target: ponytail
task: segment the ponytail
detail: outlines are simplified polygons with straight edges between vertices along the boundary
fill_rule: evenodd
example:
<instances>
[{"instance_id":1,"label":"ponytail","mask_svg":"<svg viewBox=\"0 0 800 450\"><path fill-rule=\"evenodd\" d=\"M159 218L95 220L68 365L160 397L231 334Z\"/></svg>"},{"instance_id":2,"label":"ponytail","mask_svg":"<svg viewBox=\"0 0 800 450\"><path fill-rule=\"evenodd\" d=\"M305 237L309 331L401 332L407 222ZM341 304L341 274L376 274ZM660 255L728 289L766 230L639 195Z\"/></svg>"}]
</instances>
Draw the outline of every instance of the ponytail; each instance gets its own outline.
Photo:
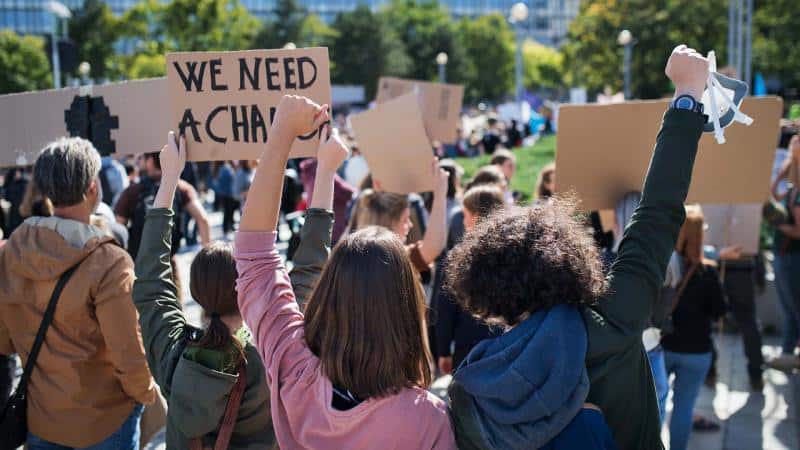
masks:
<instances>
[{"instance_id":1,"label":"ponytail","mask_svg":"<svg viewBox=\"0 0 800 450\"><path fill-rule=\"evenodd\" d=\"M232 335L232 330L222 321L221 316L235 316L239 314L235 284L238 275L233 254L233 246L229 243L215 242L200 250L191 264L190 275L190 289L192 296L203 308L209 319L208 326L202 337L189 345L206 349L220 351L233 356L232 367L237 367L240 362L244 360L244 351L243 344ZM225 365L230 367L230 362L226 359Z\"/></svg>"},{"instance_id":2,"label":"ponytail","mask_svg":"<svg viewBox=\"0 0 800 450\"><path fill-rule=\"evenodd\" d=\"M231 353L232 360L229 364L226 359L225 365L231 367L238 367L245 359L244 347L240 341L232 335L230 328L224 323L218 313L211 313L207 327L201 338L194 342L191 342L189 345L200 348Z\"/></svg>"}]
</instances>

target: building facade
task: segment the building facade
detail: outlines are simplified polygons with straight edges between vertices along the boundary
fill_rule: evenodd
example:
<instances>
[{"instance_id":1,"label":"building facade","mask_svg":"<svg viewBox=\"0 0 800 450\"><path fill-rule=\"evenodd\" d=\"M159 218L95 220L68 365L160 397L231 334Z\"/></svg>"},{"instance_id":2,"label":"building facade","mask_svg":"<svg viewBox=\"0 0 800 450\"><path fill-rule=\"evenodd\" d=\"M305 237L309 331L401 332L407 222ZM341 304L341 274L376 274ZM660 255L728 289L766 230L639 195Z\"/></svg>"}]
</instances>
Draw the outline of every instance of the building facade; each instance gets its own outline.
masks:
<instances>
[{"instance_id":1,"label":"building facade","mask_svg":"<svg viewBox=\"0 0 800 450\"><path fill-rule=\"evenodd\" d=\"M551 46L560 46L565 39L569 23L577 16L580 0L526 0L530 11L529 18L523 26L525 34L543 44ZM45 5L49 0L0 0L0 29L10 29L21 34L50 34L55 24L52 14L46 10ZM439 0L455 18L474 17L490 13L500 13L507 16L511 6L519 0ZM359 4L364 4L376 11L390 0L299 0L300 4L310 12L318 15L326 22L332 22L338 13L354 10ZM239 0L254 16L264 19L269 18L275 5L275 0ZM137 3L137 0L106 0L114 14L120 15ZM70 9L80 8L84 0L59 0Z\"/></svg>"}]
</instances>

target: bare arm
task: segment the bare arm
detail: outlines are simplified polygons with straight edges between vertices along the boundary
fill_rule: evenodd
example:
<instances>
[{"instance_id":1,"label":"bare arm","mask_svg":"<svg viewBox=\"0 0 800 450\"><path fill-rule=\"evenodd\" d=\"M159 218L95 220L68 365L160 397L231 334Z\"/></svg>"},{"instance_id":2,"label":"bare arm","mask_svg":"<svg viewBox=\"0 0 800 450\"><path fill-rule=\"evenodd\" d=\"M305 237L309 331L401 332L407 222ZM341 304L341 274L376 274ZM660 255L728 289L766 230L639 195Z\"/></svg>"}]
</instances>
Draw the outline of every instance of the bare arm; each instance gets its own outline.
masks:
<instances>
[{"instance_id":1,"label":"bare arm","mask_svg":"<svg viewBox=\"0 0 800 450\"><path fill-rule=\"evenodd\" d=\"M791 208L791 212L794 218L794 225L785 224L778 227L778 228L783 234L792 239L800 239L800 206L794 206Z\"/></svg>"},{"instance_id":2,"label":"bare arm","mask_svg":"<svg viewBox=\"0 0 800 450\"><path fill-rule=\"evenodd\" d=\"M196 198L187 204L186 210L195 221L197 224L201 245L206 245L211 242L210 235L210 227L207 216L203 207L198 198Z\"/></svg>"},{"instance_id":3,"label":"bare arm","mask_svg":"<svg viewBox=\"0 0 800 450\"><path fill-rule=\"evenodd\" d=\"M439 167L438 162L434 159L432 167L432 175L435 180L435 186L433 204L431 214L423 240L423 244L421 249L421 253L426 263L430 264L434 262L444 249L447 241L447 221L446 214L448 173Z\"/></svg>"}]
</instances>

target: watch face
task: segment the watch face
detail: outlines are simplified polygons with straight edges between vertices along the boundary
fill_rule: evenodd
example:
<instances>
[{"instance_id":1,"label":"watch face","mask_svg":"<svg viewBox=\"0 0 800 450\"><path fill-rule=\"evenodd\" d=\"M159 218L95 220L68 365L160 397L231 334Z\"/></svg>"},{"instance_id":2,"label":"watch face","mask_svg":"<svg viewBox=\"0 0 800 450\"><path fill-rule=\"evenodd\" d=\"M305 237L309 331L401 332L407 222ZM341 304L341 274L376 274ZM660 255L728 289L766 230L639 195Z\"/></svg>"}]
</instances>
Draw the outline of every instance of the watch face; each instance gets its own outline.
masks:
<instances>
[{"instance_id":1,"label":"watch face","mask_svg":"<svg viewBox=\"0 0 800 450\"><path fill-rule=\"evenodd\" d=\"M694 104L695 104L694 100L688 97L681 97L677 99L675 104L676 108L689 110L693 110L694 108Z\"/></svg>"}]
</instances>

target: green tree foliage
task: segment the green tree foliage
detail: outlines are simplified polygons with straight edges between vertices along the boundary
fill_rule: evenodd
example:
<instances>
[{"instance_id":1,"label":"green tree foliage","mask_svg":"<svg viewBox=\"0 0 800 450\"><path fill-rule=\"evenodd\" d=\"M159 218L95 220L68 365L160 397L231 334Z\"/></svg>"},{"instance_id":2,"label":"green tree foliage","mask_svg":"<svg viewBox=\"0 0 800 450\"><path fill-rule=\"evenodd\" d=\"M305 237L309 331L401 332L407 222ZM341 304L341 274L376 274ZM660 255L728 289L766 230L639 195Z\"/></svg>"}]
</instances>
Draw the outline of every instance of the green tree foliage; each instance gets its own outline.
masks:
<instances>
[{"instance_id":1,"label":"green tree foliage","mask_svg":"<svg viewBox=\"0 0 800 450\"><path fill-rule=\"evenodd\" d=\"M324 23L316 14L308 14L303 20L297 42L298 47L313 47L328 46L332 44L338 35L338 31Z\"/></svg>"},{"instance_id":2,"label":"green tree foliage","mask_svg":"<svg viewBox=\"0 0 800 450\"><path fill-rule=\"evenodd\" d=\"M513 90L514 64L514 35L504 17L499 14L490 14L473 20L465 19L459 22L457 32L467 58L467 67L463 78L466 85L465 96L468 101L499 100Z\"/></svg>"},{"instance_id":3,"label":"green tree foliage","mask_svg":"<svg viewBox=\"0 0 800 450\"><path fill-rule=\"evenodd\" d=\"M590 0L582 3L579 14L569 29L568 40L563 49L565 67L573 84L585 86L591 93L599 92L607 85L617 90L622 90L622 47L617 44L618 33L623 29L629 29L638 41L633 51L632 66L632 91L635 98L658 98L668 93L670 85L663 72L665 62L672 49L680 43L687 43L702 52L716 49L718 62L723 63L725 59L727 36L727 0Z\"/></svg>"},{"instance_id":4,"label":"green tree foliage","mask_svg":"<svg viewBox=\"0 0 800 450\"><path fill-rule=\"evenodd\" d=\"M332 70L332 81L338 84L353 84L365 86L367 98L371 98L375 95L378 78L383 75L406 76L411 66L411 61L405 51L403 44L386 22L385 18L380 15L373 14L367 6L361 5L351 12L339 13L332 26L338 33L330 48L330 59L336 63Z\"/></svg>"},{"instance_id":5,"label":"green tree foliage","mask_svg":"<svg viewBox=\"0 0 800 450\"><path fill-rule=\"evenodd\" d=\"M171 51L196 51L239 50L249 48L260 23L236 0L174 0L168 4L157 0L143 0L125 13L120 19L119 32L122 40L136 46L130 54L120 55L116 58L115 66L124 77L132 79L155 76L164 75L164 54Z\"/></svg>"},{"instance_id":6,"label":"green tree foliage","mask_svg":"<svg viewBox=\"0 0 800 450\"><path fill-rule=\"evenodd\" d=\"M68 24L70 38L77 44L78 61L86 61L91 64L91 78L107 78L111 76L112 58L115 52L114 45L119 36L118 21L106 3L100 0L86 0L83 4L82 8L75 10Z\"/></svg>"},{"instance_id":7,"label":"green tree foliage","mask_svg":"<svg viewBox=\"0 0 800 450\"><path fill-rule=\"evenodd\" d=\"M51 67L44 49L44 40L38 37L30 36L22 37L9 30L0 30L0 94L38 90L52 87Z\"/></svg>"},{"instance_id":8,"label":"green tree foliage","mask_svg":"<svg viewBox=\"0 0 800 450\"><path fill-rule=\"evenodd\" d=\"M759 71L767 75L777 76L785 87L797 88L800 84L800 46L795 44L800 41L800 16L796 12L798 4L795 0L771 0L767 2L760 2L758 9L754 12L753 60L754 72Z\"/></svg>"},{"instance_id":9,"label":"green tree foliage","mask_svg":"<svg viewBox=\"0 0 800 450\"><path fill-rule=\"evenodd\" d=\"M537 42L530 40L523 42L523 71L524 85L526 88L534 91L544 89L557 89L566 85L564 81L563 60L563 55L557 50L543 45Z\"/></svg>"},{"instance_id":10,"label":"green tree foliage","mask_svg":"<svg viewBox=\"0 0 800 450\"><path fill-rule=\"evenodd\" d=\"M299 46L299 41L303 24L307 11L298 4L297 0L277 0L275 8L273 12L274 18L264 21L252 44L253 48L264 49L276 49L281 48L286 44L290 42L294 43Z\"/></svg>"},{"instance_id":11,"label":"green tree foliage","mask_svg":"<svg viewBox=\"0 0 800 450\"><path fill-rule=\"evenodd\" d=\"M459 41L455 24L451 19L447 11L435 0L423 0L419 2L412 0L392 0L384 9L381 14L399 37L405 46L407 54L412 56L412 63L408 76L414 79L425 80L435 80L438 75L438 67L435 60L436 56L440 51L448 54L447 75L448 81L459 82L464 81L467 68L466 55Z\"/></svg>"},{"instance_id":12,"label":"green tree foliage","mask_svg":"<svg viewBox=\"0 0 800 450\"><path fill-rule=\"evenodd\" d=\"M174 48L181 51L241 50L247 48L258 30L258 20L248 12L246 8L240 4L238 0L173 0L165 5L161 24L164 28L164 33Z\"/></svg>"}]
</instances>

